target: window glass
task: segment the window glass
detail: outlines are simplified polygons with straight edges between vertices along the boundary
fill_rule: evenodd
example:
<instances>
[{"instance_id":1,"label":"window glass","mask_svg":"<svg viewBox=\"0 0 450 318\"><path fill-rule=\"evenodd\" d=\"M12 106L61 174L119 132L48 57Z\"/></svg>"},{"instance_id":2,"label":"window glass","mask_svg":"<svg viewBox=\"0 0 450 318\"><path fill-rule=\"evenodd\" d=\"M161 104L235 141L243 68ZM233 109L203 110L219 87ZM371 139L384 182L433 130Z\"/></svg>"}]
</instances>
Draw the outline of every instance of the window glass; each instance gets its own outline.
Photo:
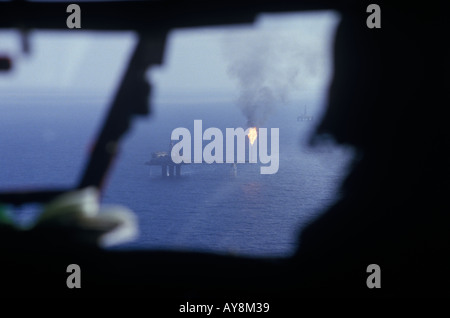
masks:
<instances>
[{"instance_id":1,"label":"window glass","mask_svg":"<svg viewBox=\"0 0 450 318\"><path fill-rule=\"evenodd\" d=\"M106 111L136 40L132 33L54 32L39 31L30 33L27 38L30 49L29 53L24 53L21 46L22 40L20 33L13 31L1 31L0 36L0 55L8 57L12 62L12 70L0 73L0 172L0 191L28 188L69 187L77 184Z\"/></svg>"},{"instance_id":2,"label":"window glass","mask_svg":"<svg viewBox=\"0 0 450 318\"><path fill-rule=\"evenodd\" d=\"M351 150L340 147L330 142L314 148L308 146L308 142L325 109L328 84L332 74L332 41L339 16L329 11L309 13L268 15L260 15L255 25L174 30L169 36L163 65L150 69L147 76L153 87L152 114L149 118L137 120L132 131L124 141L121 153L104 194L104 202L124 204L137 213L141 233L139 239L120 248L193 250L243 255L288 256L294 252L298 242L299 230L337 199L337 191L352 155ZM225 161L230 147L226 147L226 128L253 128L268 130L268 151L272 153L272 167L276 166L275 156L279 161L276 173L262 174L261 167L271 165L261 163L261 155L257 153L257 163L207 163L205 152ZM164 167L168 160L173 160L171 149L180 145L181 140L170 140L177 128L189 133L190 155L186 146L177 154L193 161L199 144L200 163L181 164L178 177L176 168ZM212 140L201 140L209 127ZM279 129L278 141L274 136L272 128ZM278 153L270 140L280 143ZM237 160L237 141L233 160ZM246 138L246 152L251 148ZM247 152L246 161L252 160ZM214 151L210 144L215 141Z\"/></svg>"}]
</instances>

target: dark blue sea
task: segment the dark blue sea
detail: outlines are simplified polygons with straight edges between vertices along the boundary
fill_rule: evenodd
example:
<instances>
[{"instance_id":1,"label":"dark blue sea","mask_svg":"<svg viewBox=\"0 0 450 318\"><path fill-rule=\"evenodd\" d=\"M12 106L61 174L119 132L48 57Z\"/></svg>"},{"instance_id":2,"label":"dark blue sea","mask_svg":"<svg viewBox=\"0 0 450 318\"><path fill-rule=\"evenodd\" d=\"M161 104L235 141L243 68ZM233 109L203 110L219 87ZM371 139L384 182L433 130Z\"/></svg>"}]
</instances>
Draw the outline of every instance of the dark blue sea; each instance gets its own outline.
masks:
<instances>
[{"instance_id":1,"label":"dark blue sea","mask_svg":"<svg viewBox=\"0 0 450 318\"><path fill-rule=\"evenodd\" d=\"M209 127L218 127L225 133L225 128L246 127L246 119L236 104L229 101L174 103L155 100L150 117L136 117L132 130L124 137L119 155L109 176L102 197L102 204L118 204L128 206L138 217L140 234L137 240L117 246L124 249L185 250L258 256L289 256L296 250L301 229L316 218L339 197L339 186L346 174L353 155L352 151L327 141L316 147L309 146L308 141L324 109L325 100L319 98L307 102L309 115L314 115L314 120L310 122L297 121L297 116L303 112L304 100L300 103L291 102L273 110L263 127L280 129L279 171L272 175L261 175L259 164L239 164L236 175L230 164L194 164L183 166L180 178L162 178L160 168L145 165L154 151L168 151L172 129L183 126L193 132L194 119L203 120L203 130ZM0 190L75 186L80 178L96 135L102 125L108 100L88 97L81 101L58 97L29 99L12 94L0 102L1 111L0 124ZM10 210L19 223L30 224L40 212L40 206L30 205Z\"/></svg>"}]
</instances>

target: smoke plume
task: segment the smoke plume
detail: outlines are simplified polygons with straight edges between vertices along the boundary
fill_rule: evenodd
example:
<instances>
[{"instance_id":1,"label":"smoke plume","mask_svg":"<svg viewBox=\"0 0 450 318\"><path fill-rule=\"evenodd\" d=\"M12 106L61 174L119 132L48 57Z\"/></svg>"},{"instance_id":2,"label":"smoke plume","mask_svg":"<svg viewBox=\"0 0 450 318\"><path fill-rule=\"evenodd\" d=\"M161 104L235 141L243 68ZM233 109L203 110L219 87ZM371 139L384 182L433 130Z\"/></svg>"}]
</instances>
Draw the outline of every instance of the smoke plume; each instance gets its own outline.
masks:
<instances>
[{"instance_id":1,"label":"smoke plume","mask_svg":"<svg viewBox=\"0 0 450 318\"><path fill-rule=\"evenodd\" d=\"M261 31L253 31L229 35L224 40L224 50L228 65L228 74L236 80L239 88L238 104L246 118L248 127L261 126L277 106L287 103L291 91L298 86L297 79L300 72L299 58L302 54L299 46L284 37Z\"/></svg>"}]
</instances>

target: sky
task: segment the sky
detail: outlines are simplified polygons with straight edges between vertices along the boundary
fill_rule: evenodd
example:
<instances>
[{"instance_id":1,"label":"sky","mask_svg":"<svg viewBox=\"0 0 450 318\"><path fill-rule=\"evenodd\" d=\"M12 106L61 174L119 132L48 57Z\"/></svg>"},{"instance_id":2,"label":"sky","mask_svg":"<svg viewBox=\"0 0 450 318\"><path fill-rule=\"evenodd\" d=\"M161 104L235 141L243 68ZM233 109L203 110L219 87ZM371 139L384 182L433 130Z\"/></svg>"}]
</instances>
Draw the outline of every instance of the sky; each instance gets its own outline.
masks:
<instances>
[{"instance_id":1,"label":"sky","mask_svg":"<svg viewBox=\"0 0 450 318\"><path fill-rule=\"evenodd\" d=\"M153 85L158 96L169 99L178 96L208 92L220 94L239 93L242 78L231 70L253 64L257 70L264 69L263 77L272 78L271 83L261 79L261 85L281 85L285 82L291 85L291 95L301 92L323 90L331 75L331 48L334 31L339 18L336 13L329 11L321 12L260 15L254 24L224 27L179 29L171 31L167 42L163 65L151 67L146 75ZM14 59L13 71L0 74L0 94L15 91L41 91L106 94L117 86L132 51L137 42L137 36L132 32L108 32L34 31L30 33L31 54L26 55L21 50L19 33L14 30L0 31L0 55L8 55ZM289 72L290 80L284 77ZM250 64L244 59L250 59ZM255 61L261 64L255 66Z\"/></svg>"}]
</instances>

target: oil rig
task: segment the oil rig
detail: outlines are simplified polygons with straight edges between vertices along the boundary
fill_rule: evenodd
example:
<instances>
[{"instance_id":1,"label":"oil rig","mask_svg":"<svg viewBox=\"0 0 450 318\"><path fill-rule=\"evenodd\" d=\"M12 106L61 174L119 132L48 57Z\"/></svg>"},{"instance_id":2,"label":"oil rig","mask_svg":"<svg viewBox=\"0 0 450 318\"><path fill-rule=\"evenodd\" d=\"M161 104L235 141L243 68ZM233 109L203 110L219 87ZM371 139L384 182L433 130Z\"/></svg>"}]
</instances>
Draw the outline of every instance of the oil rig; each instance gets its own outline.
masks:
<instances>
[{"instance_id":1,"label":"oil rig","mask_svg":"<svg viewBox=\"0 0 450 318\"><path fill-rule=\"evenodd\" d=\"M152 153L150 161L145 162L145 165L154 166L161 166L161 177L171 177L175 176L177 177L181 176L181 165L188 165L192 163L186 163L182 160L181 163L176 163L172 160L172 156L171 154L174 144L172 140L169 147L169 151L160 151ZM237 174L237 163L230 163L233 175L236 176ZM248 163L250 162L247 158L243 163ZM211 164L204 161L202 161L202 164Z\"/></svg>"},{"instance_id":2,"label":"oil rig","mask_svg":"<svg viewBox=\"0 0 450 318\"><path fill-rule=\"evenodd\" d=\"M152 159L144 164L154 166L161 166L161 173L162 177L170 177L175 176L179 177L181 174L181 165L188 164L183 162L179 163L176 163L172 160L171 153L173 145L173 142L170 142L169 152L163 151L153 152L151 158Z\"/></svg>"},{"instance_id":3,"label":"oil rig","mask_svg":"<svg viewBox=\"0 0 450 318\"><path fill-rule=\"evenodd\" d=\"M313 120L313 116L311 116L307 115L307 110L305 105L303 114L301 114L301 115L297 117L297 121L311 121Z\"/></svg>"}]
</instances>

